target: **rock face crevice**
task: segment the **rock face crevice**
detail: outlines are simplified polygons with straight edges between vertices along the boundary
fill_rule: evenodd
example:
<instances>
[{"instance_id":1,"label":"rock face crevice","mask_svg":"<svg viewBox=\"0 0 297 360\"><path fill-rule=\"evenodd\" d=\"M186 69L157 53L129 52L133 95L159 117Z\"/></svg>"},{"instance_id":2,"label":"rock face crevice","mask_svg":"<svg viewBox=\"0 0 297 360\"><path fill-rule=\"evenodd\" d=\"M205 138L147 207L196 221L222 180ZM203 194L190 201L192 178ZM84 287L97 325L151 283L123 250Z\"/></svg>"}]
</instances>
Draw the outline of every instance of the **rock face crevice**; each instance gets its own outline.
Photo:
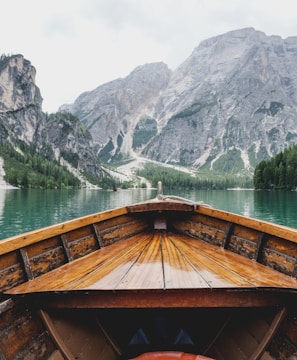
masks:
<instances>
[{"instance_id":1,"label":"rock face crevice","mask_svg":"<svg viewBox=\"0 0 297 360\"><path fill-rule=\"evenodd\" d=\"M245 169L251 172L257 163L276 154L288 146L297 143L297 37L283 39L278 36L267 36L263 33L252 28L247 28L229 32L203 41L179 67L171 72L164 63L148 64L137 68L126 78L114 80L78 97L74 104L61 107L61 110L67 110L78 116L92 134L97 154L111 161L117 156L137 152L143 156L166 163L175 163L189 166L204 167L222 172L228 171L239 172ZM149 118L157 124L157 132L151 132L152 122L144 120ZM136 135L139 146L132 149ZM148 123L147 131L142 125ZM144 139L138 139L142 133Z\"/></svg>"}]
</instances>

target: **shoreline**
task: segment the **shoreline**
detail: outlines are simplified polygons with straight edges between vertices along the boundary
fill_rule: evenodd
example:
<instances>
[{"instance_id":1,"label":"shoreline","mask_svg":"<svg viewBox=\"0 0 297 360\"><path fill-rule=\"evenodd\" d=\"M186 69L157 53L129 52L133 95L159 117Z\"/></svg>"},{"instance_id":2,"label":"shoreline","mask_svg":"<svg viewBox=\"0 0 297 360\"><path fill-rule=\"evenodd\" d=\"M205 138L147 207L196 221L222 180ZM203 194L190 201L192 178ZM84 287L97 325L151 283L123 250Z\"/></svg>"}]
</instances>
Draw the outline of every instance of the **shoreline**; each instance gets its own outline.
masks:
<instances>
[{"instance_id":1,"label":"shoreline","mask_svg":"<svg viewBox=\"0 0 297 360\"><path fill-rule=\"evenodd\" d=\"M2 157L0 157L0 189L3 190L13 189L17 189L19 188L12 185L11 185L4 180L5 173L4 168L3 166L4 162Z\"/></svg>"},{"instance_id":2,"label":"shoreline","mask_svg":"<svg viewBox=\"0 0 297 360\"><path fill-rule=\"evenodd\" d=\"M4 180L5 173L4 168L3 166L4 162L2 157L0 157L0 189L2 190L17 189L19 188L12 185L11 185Z\"/></svg>"},{"instance_id":3,"label":"shoreline","mask_svg":"<svg viewBox=\"0 0 297 360\"><path fill-rule=\"evenodd\" d=\"M0 184L0 190L7 190L20 189L17 187L15 187L11 185L7 184L8 185L2 184Z\"/></svg>"}]
</instances>

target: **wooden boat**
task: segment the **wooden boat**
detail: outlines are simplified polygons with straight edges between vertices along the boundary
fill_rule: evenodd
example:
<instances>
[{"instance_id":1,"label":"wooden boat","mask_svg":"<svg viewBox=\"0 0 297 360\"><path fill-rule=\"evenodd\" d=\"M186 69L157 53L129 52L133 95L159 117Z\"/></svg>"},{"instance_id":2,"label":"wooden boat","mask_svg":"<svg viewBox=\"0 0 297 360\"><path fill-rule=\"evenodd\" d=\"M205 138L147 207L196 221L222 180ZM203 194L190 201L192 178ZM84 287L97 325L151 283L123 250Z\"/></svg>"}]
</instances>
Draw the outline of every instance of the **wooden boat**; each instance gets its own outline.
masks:
<instances>
[{"instance_id":1,"label":"wooden boat","mask_svg":"<svg viewBox=\"0 0 297 360\"><path fill-rule=\"evenodd\" d=\"M240 360L297 359L297 230L219 210L200 203L196 204L182 199L166 197L160 193L156 199L94 214L13 237L0 241L0 360L25 359L88 359L112 360L123 359L217 359Z\"/></svg>"}]
</instances>

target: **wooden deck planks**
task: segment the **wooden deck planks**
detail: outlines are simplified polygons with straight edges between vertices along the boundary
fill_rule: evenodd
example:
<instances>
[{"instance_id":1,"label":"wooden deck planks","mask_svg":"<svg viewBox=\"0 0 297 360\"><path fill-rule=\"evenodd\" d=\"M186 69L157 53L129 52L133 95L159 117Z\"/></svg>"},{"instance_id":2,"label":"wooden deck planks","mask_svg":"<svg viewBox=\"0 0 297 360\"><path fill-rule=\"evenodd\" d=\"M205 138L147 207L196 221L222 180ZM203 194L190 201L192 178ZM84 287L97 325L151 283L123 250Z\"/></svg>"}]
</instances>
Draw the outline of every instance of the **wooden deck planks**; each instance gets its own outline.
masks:
<instances>
[{"instance_id":1,"label":"wooden deck planks","mask_svg":"<svg viewBox=\"0 0 297 360\"><path fill-rule=\"evenodd\" d=\"M126 251L116 254L103 264L102 267L96 269L90 274L74 284L73 285L72 289L89 289L87 290L96 289L114 289L118 288L118 284L121 284L127 273L129 274L131 269L135 267L138 260L142 253L147 253L146 248L150 245L151 241L151 235L142 236L142 241L137 242Z\"/></svg>"},{"instance_id":2,"label":"wooden deck planks","mask_svg":"<svg viewBox=\"0 0 297 360\"><path fill-rule=\"evenodd\" d=\"M150 242L150 243L139 257L132 268L130 270L125 276L117 287L117 289L160 289L164 288L164 280L162 263L161 242L160 233L155 233Z\"/></svg>"},{"instance_id":3,"label":"wooden deck planks","mask_svg":"<svg viewBox=\"0 0 297 360\"><path fill-rule=\"evenodd\" d=\"M297 280L291 277L276 271L255 261L219 247L189 238L185 236L181 236L180 239L183 240L186 245L193 248L197 253L197 251L215 261L231 273L236 274L251 283L255 287L276 287L297 289Z\"/></svg>"},{"instance_id":4,"label":"wooden deck planks","mask_svg":"<svg viewBox=\"0 0 297 360\"><path fill-rule=\"evenodd\" d=\"M83 279L99 269L105 264L111 261L114 257L123 255L122 261L125 261L125 256L129 250L131 248L135 247L140 242L142 242L142 246L145 246L142 241L146 241L150 238L148 234L141 234L135 236L132 238L101 249L91 254L67 264L66 264L31 281L26 282L9 290L8 293L13 294L33 292L57 290L70 290L78 283L83 281Z\"/></svg>"},{"instance_id":5,"label":"wooden deck planks","mask_svg":"<svg viewBox=\"0 0 297 360\"><path fill-rule=\"evenodd\" d=\"M210 288L209 284L204 279L195 269L189 261L187 257L185 257L181 249L168 237L167 233L163 233L161 238L162 244L163 263L164 269L164 281L166 289L178 288L182 289L189 288ZM183 245L185 243L180 243Z\"/></svg>"},{"instance_id":6,"label":"wooden deck planks","mask_svg":"<svg viewBox=\"0 0 297 360\"><path fill-rule=\"evenodd\" d=\"M174 243L176 247L180 250L192 265L195 270L205 281L209 287L214 288L250 287L254 285L250 281L235 273L227 269L220 263L187 244L186 242L175 236L170 236L170 238ZM218 250L217 246L215 250Z\"/></svg>"},{"instance_id":7,"label":"wooden deck planks","mask_svg":"<svg viewBox=\"0 0 297 360\"><path fill-rule=\"evenodd\" d=\"M16 294L45 291L98 290L135 290L158 289L176 289L245 288L276 287L297 289L297 280L269 268L254 261L224 249L180 234L176 234L159 231L136 235L128 239L101 249L80 259L74 261L39 277L18 286L7 292L11 294Z\"/></svg>"}]
</instances>

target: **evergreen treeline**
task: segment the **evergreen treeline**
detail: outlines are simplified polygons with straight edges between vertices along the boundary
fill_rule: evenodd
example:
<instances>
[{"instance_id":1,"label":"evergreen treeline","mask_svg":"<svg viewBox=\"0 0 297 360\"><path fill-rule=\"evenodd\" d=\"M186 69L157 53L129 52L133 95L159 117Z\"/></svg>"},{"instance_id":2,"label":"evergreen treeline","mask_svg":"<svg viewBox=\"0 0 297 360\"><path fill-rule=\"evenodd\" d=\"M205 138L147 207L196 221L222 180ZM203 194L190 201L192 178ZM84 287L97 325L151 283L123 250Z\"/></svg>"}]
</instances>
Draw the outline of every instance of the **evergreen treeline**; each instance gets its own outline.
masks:
<instances>
[{"instance_id":1,"label":"evergreen treeline","mask_svg":"<svg viewBox=\"0 0 297 360\"><path fill-rule=\"evenodd\" d=\"M254 185L255 189L280 189L295 190L297 187L297 145L295 145L286 149L282 152L278 154L274 157L268 160L264 160L257 165L255 169L254 176Z\"/></svg>"},{"instance_id":2,"label":"evergreen treeline","mask_svg":"<svg viewBox=\"0 0 297 360\"><path fill-rule=\"evenodd\" d=\"M9 184L26 188L55 188L80 187L80 181L71 173L65 167L60 165L57 161L49 161L43 156L37 153L27 145L23 143L19 143L16 148L10 145L4 144L0 145L0 156L4 158L5 179Z\"/></svg>"},{"instance_id":3,"label":"evergreen treeline","mask_svg":"<svg viewBox=\"0 0 297 360\"><path fill-rule=\"evenodd\" d=\"M214 175L204 174L200 176L193 176L189 174L167 167L160 166L153 164L146 164L143 169L137 170L137 175L144 177L150 181L153 187L157 187L158 181L162 181L163 186L169 189L176 189L180 188L193 189L223 189L239 187L244 188L252 188L252 180L247 177L225 177L219 176L215 177Z\"/></svg>"}]
</instances>

